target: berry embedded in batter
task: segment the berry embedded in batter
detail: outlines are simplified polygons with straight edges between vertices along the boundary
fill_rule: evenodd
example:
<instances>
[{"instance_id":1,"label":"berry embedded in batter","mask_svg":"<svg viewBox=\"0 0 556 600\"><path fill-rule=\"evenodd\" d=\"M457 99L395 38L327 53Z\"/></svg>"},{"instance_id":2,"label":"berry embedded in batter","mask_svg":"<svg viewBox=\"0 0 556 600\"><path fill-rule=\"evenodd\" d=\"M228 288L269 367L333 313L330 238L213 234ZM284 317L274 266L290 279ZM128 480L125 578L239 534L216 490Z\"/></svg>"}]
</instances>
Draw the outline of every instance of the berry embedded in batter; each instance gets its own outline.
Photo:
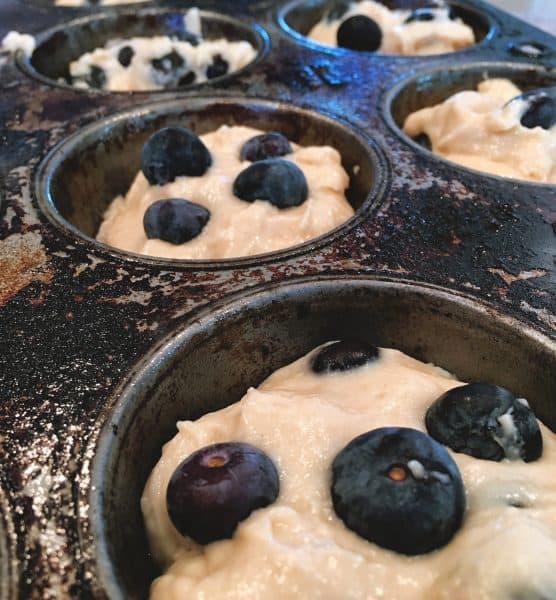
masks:
<instances>
[{"instance_id":1,"label":"berry embedded in batter","mask_svg":"<svg viewBox=\"0 0 556 600\"><path fill-rule=\"evenodd\" d=\"M350 442L333 461L331 494L335 511L347 527L362 537L383 547L408 555L423 554L447 544L461 525L465 508L464 486L457 466L445 449L426 434L410 428L384 427L362 434Z\"/></svg>"},{"instance_id":2,"label":"berry embedded in batter","mask_svg":"<svg viewBox=\"0 0 556 600\"><path fill-rule=\"evenodd\" d=\"M212 163L212 158L209 151L197 135L188 129L180 127L168 127L160 130L150 136L143 147L141 155L141 169L147 180L152 184L162 185L174 181L176 177L185 175L199 177L205 173Z\"/></svg>"},{"instance_id":3,"label":"berry embedded in batter","mask_svg":"<svg viewBox=\"0 0 556 600\"><path fill-rule=\"evenodd\" d=\"M284 135L278 132L274 131L252 137L243 144L240 153L241 160L247 160L253 162L264 160L268 158L277 158L291 153L292 149L290 143Z\"/></svg>"},{"instance_id":4,"label":"berry embedded in batter","mask_svg":"<svg viewBox=\"0 0 556 600\"><path fill-rule=\"evenodd\" d=\"M210 212L204 207L184 199L176 198L175 199L159 200L150 205L144 214L143 223L147 238L164 240L173 244L182 244L198 236L210 218Z\"/></svg>"},{"instance_id":5,"label":"berry embedded in batter","mask_svg":"<svg viewBox=\"0 0 556 600\"><path fill-rule=\"evenodd\" d=\"M280 486L278 473L273 462L264 452L246 443L231 442L214 444L200 449L189 456L176 468L167 487L166 500L169 516L174 526L182 535L190 537L200 544L206 544L220 539L231 538L238 524L249 516L254 510L265 507L274 502L278 496Z\"/></svg>"},{"instance_id":6,"label":"berry embedded in batter","mask_svg":"<svg viewBox=\"0 0 556 600\"><path fill-rule=\"evenodd\" d=\"M526 93L522 95L527 103L527 107L520 120L521 125L530 129L537 127L548 130L556 125L556 86L537 89L532 93Z\"/></svg>"},{"instance_id":7,"label":"berry embedded in batter","mask_svg":"<svg viewBox=\"0 0 556 600\"><path fill-rule=\"evenodd\" d=\"M499 461L504 459L530 461L536 460L541 456L543 445L541 433L534 414L526 400L515 396L512 392L500 386L482 383L474 383L451 389L435 401L427 411L425 419L427 430L431 436L456 452L461 452L480 459Z\"/></svg>"},{"instance_id":8,"label":"berry embedded in batter","mask_svg":"<svg viewBox=\"0 0 556 600\"><path fill-rule=\"evenodd\" d=\"M307 181L302 171L292 162L277 158L273 158L255 162L240 173L235 180L233 186L233 191L236 196L244 201L251 202L258 200L265 200L277 207L283 209L300 205L307 199L308 193Z\"/></svg>"},{"instance_id":9,"label":"berry embedded in batter","mask_svg":"<svg viewBox=\"0 0 556 600\"><path fill-rule=\"evenodd\" d=\"M311 364L312 371L318 374L323 373L340 372L350 370L374 361L379 358L379 349L370 343L359 340L341 340L329 344L321 348L313 358Z\"/></svg>"},{"instance_id":10,"label":"berry embedded in batter","mask_svg":"<svg viewBox=\"0 0 556 600\"><path fill-rule=\"evenodd\" d=\"M343 47L351 50L373 52L377 51L380 47L382 39L382 32L378 24L372 18L362 15L355 15L342 22L337 32L337 43L339 47Z\"/></svg>"}]
</instances>

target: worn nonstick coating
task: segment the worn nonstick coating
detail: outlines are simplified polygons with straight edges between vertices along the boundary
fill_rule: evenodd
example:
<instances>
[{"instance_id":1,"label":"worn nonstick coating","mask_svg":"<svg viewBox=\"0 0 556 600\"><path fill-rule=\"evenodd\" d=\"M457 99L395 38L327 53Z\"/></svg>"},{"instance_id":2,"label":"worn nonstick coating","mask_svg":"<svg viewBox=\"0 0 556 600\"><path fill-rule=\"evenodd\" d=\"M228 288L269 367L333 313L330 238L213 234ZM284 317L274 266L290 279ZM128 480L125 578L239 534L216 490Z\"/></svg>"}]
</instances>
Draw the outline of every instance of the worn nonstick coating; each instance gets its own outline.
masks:
<instances>
[{"instance_id":1,"label":"worn nonstick coating","mask_svg":"<svg viewBox=\"0 0 556 600\"><path fill-rule=\"evenodd\" d=\"M556 349L550 341L522 325L476 302L429 287L364 278L329 278L321 277L261 288L202 312L143 361L117 393L117 403L103 430L94 461L91 500L92 527L96 535L99 578L111 598L140 598L147 594L149 580L157 573L149 557L139 505L139 500L148 474L159 457L162 445L174 435L176 420L193 419L238 400L250 386L258 384L276 369L289 363L324 341L346 337L364 337L376 345L397 348L421 360L432 362L456 374L460 379L500 384L527 398L540 418L552 428L556 427Z\"/></svg>"}]
</instances>

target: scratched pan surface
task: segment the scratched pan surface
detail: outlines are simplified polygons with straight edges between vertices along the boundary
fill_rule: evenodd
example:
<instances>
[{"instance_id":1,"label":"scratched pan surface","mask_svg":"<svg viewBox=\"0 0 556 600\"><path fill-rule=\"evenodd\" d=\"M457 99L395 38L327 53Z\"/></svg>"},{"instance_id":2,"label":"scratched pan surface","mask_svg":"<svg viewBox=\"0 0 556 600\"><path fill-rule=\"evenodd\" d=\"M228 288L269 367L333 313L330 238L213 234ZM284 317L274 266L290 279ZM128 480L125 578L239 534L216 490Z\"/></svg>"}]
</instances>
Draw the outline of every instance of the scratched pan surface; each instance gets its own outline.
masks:
<instances>
[{"instance_id":1,"label":"scratched pan surface","mask_svg":"<svg viewBox=\"0 0 556 600\"><path fill-rule=\"evenodd\" d=\"M4 343L0 359L0 437L2 448L0 475L0 594L4 597L101 597L107 593L99 573L96 553L98 529L92 529L88 509L91 496L91 467L100 430L112 418L112 406L131 369L167 337L212 303L262 283L275 285L298 276L380 277L401 284L408 280L428 285L433 298L438 288L471 297L512 321L515 339L525 356L534 351L519 323L554 341L556 324L554 251L556 211L554 187L506 180L468 170L436 158L403 136L398 127L406 113L490 74L503 74L526 86L555 82L556 39L476 0L458 0L453 6L474 28L481 42L464 51L436 57L383 57L322 48L303 39L307 26L326 10L323 2L202 1L202 10L223 15L225 23L240 22L234 31L258 41L259 60L237 74L206 84L164 93L112 94L76 90L44 79L58 77L57 67L68 47L51 38L53 31L65 31L71 47L87 38L86 23L98 23L88 31L104 33L127 10L135 23L142 10L184 10L184 2L164 2L107 9L54 7L48 0L3 0L0 4L0 36L12 29L38 34L40 42L51 43L57 61L45 60L45 45L38 48L34 65L44 72L39 76L7 55L0 55L0 238L0 338ZM73 221L68 207L85 216L89 204L97 212L107 197L95 194L94 180L102 181L98 169L71 171L72 195L57 194L62 204L49 203L47 182L65 179L45 179L38 163L51 151L48 164L68 169L66 150L86 147L84 132L110 136L112 130L94 127L113 115L182 105L202 131L216 119L210 107L237 104L242 97L249 106L264 106L269 119L288 132L307 119L314 140L331 132L339 145L357 139L368 176L351 179L359 189L355 205L373 207L342 232L299 248L254 260L197 264L137 259L94 243L91 223ZM121 143L121 165L146 131L141 125L133 136L106 138L106 149ZM116 189L132 174L131 167L105 176L104 190ZM347 153L343 162L353 167L356 157ZM492 348L500 331L489 332ZM411 301L428 306L417 294ZM79 177L89 183L80 190Z\"/></svg>"}]
</instances>

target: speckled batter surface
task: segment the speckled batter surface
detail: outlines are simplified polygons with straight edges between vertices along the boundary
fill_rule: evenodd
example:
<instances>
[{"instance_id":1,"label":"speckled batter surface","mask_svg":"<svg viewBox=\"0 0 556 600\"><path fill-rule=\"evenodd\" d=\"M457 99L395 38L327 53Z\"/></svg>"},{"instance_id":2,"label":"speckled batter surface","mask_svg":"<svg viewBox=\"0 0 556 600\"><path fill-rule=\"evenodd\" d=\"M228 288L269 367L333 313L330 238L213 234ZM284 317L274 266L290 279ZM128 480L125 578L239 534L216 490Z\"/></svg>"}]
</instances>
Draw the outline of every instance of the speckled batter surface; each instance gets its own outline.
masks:
<instances>
[{"instance_id":1,"label":"speckled batter surface","mask_svg":"<svg viewBox=\"0 0 556 600\"><path fill-rule=\"evenodd\" d=\"M507 461L493 462L452 453L464 480L468 506L462 527L448 545L426 555L408 557L380 548L347 529L335 514L329 492L331 462L339 451L357 435L377 427L397 425L425 431L424 415L431 402L460 383L439 368L415 360L395 350L382 349L379 361L344 373L317 375L310 370L310 354L275 372L256 389L250 389L240 402L191 422L178 422L178 434L163 447L162 455L145 488L141 504L153 554L166 571L151 587L151 598L271 599L290 598L433 600L492 600L556 598L556 483L552 474L556 466L556 436L541 424L544 441L544 455L536 462ZM259 447L273 459L280 474L281 490L277 502L253 513L239 525L233 538L201 547L179 535L170 523L165 506L165 490L170 477L177 465L194 450L214 442L243 441Z\"/></svg>"}]
</instances>

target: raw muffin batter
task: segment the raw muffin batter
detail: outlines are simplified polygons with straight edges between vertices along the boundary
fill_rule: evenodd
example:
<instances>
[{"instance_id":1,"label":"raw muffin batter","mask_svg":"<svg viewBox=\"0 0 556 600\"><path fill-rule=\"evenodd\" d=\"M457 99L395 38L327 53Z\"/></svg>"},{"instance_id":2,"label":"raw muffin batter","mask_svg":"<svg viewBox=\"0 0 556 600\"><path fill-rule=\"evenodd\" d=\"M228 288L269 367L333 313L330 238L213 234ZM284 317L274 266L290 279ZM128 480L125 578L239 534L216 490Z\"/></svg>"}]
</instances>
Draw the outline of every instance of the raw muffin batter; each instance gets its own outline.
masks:
<instances>
[{"instance_id":1,"label":"raw muffin batter","mask_svg":"<svg viewBox=\"0 0 556 600\"><path fill-rule=\"evenodd\" d=\"M163 447L162 457L150 475L141 503L152 552L166 572L151 585L151 598L271 599L296 598L415 600L492 600L556 598L556 481L553 475L556 464L556 436L540 424L545 447L540 458L532 462L482 460L460 453L451 453L463 477L468 505L462 526L448 545L427 554L408 556L379 547L346 528L335 512L330 497L331 462L340 450L355 437L374 428L395 425L425 431L424 414L434 401L447 390L462 385L443 370L415 360L395 350L382 349L377 360L348 371L316 374L310 367L318 350L275 372L256 389L251 388L240 402L191 422L178 422L178 434ZM256 511L238 525L233 538L200 546L178 534L170 521L166 508L166 486L178 464L192 452L213 442L248 442L273 459L280 477L280 493L275 502ZM515 424L507 411L504 430L510 435Z\"/></svg>"},{"instance_id":2,"label":"raw muffin batter","mask_svg":"<svg viewBox=\"0 0 556 600\"><path fill-rule=\"evenodd\" d=\"M540 126L526 127L520 122L527 110L531 115L529 102L519 100L507 103L520 94L520 90L511 81L504 79L490 79L479 84L477 91L462 91L452 96L440 104L420 110L408 116L403 127L404 132L414 138L422 134L428 136L433 152L461 165L498 175L539 182L556 183L556 123L547 129Z\"/></svg>"},{"instance_id":3,"label":"raw muffin batter","mask_svg":"<svg viewBox=\"0 0 556 600\"><path fill-rule=\"evenodd\" d=\"M256 51L248 41L229 41L223 38L212 40L203 40L201 36L201 27L199 11L195 8L189 10L184 17L184 30L181 38L165 36L143 37L110 40L105 47L84 54L69 66L72 85L82 88L94 88L115 91L141 91L170 89L202 82L239 70L256 58Z\"/></svg>"},{"instance_id":4,"label":"raw muffin batter","mask_svg":"<svg viewBox=\"0 0 556 600\"><path fill-rule=\"evenodd\" d=\"M245 142L263 132L251 128L222 126L217 130L200 137L212 156L212 163L204 175L196 177L182 176L164 185L150 185L142 172L138 174L126 196L116 198L107 210L96 239L121 249L152 256L187 259L214 259L244 256L269 252L298 244L327 232L344 222L353 215L353 209L344 196L350 180L341 165L341 157L335 149L327 146L314 146L302 147L291 143L292 152L283 158L299 167L305 176L308 188L308 197L301 205L283 209L279 208L266 201L245 202L233 194L233 180L249 166L251 162L240 159L240 151ZM144 213L157 199L184 198L210 210L210 219L198 236L183 244L175 244L159 239L148 239L143 226Z\"/></svg>"},{"instance_id":5,"label":"raw muffin batter","mask_svg":"<svg viewBox=\"0 0 556 600\"><path fill-rule=\"evenodd\" d=\"M424 12L405 10L390 10L378 1L370 0L363 0L359 2L345 3L347 11L337 16L338 10L328 14L312 28L308 35L310 39L325 45L337 46L337 35L340 25L349 18L358 15L363 15L372 19L379 26L382 33L382 39L378 52L389 54L414 55L426 55L450 52L470 46L475 42L473 30L458 18L450 18L450 9L442 3L437 3L438 7L427 9L427 19L423 18ZM418 14L417 18L411 17Z\"/></svg>"}]
</instances>

